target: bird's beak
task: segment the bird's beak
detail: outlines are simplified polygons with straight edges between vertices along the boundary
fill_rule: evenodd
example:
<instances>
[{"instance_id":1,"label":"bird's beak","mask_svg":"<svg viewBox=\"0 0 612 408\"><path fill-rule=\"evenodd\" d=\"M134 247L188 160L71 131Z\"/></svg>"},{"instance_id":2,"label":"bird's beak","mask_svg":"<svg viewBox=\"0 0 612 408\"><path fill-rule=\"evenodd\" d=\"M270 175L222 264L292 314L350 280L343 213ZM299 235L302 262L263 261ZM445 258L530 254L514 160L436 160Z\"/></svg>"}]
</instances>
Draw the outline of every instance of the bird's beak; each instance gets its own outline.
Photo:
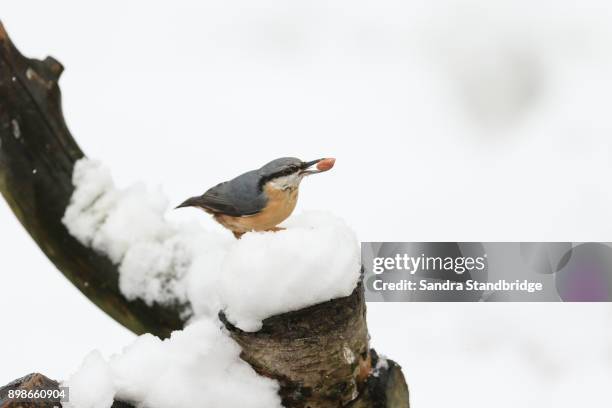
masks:
<instances>
[{"instance_id":1,"label":"bird's beak","mask_svg":"<svg viewBox=\"0 0 612 408\"><path fill-rule=\"evenodd\" d=\"M303 163L300 171L300 175L306 176L307 175L319 173L324 172L330 170L334 166L335 162L335 158L325 158L307 162Z\"/></svg>"},{"instance_id":2,"label":"bird's beak","mask_svg":"<svg viewBox=\"0 0 612 408\"><path fill-rule=\"evenodd\" d=\"M199 201L200 197L196 196L197 197L192 197L186 200L175 208L176 209L188 207L199 207Z\"/></svg>"}]
</instances>

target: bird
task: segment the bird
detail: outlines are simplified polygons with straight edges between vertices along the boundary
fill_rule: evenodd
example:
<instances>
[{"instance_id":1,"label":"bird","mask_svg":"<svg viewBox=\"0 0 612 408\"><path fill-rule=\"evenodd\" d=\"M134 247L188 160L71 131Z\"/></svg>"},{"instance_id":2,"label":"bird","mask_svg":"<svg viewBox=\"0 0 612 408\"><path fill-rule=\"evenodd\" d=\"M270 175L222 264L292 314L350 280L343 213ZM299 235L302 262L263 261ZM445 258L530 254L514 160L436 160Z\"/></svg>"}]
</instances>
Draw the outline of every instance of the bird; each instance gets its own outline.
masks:
<instances>
[{"instance_id":1,"label":"bird","mask_svg":"<svg viewBox=\"0 0 612 408\"><path fill-rule=\"evenodd\" d=\"M175 208L196 207L212 215L215 220L224 227L232 232L238 240L247 232L254 231L278 231L282 229L277 226L290 216L296 206L300 184L304 177L330 170L335 164L335 158L325 158L305 162L295 157L282 157L274 160L255 170L249 171L230 180L220 183L209 189L202 195L189 198Z\"/></svg>"}]
</instances>

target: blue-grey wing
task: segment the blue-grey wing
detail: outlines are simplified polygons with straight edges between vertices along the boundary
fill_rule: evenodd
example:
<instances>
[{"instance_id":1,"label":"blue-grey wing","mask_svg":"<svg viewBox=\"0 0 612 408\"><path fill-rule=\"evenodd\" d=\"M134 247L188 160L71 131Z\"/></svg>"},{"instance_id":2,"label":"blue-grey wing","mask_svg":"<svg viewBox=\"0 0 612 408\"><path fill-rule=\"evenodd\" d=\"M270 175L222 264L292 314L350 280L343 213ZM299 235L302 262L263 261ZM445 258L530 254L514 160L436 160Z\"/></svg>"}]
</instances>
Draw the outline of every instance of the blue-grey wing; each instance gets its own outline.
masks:
<instances>
[{"instance_id":1,"label":"blue-grey wing","mask_svg":"<svg viewBox=\"0 0 612 408\"><path fill-rule=\"evenodd\" d=\"M259 180L260 176L256 171L252 171L237 177L227 182L221 183L210 189L200 197L198 201L201 206L214 213L220 213L232 216L244 216L257 214L265 208L267 201L265 196L259 186Z\"/></svg>"}]
</instances>

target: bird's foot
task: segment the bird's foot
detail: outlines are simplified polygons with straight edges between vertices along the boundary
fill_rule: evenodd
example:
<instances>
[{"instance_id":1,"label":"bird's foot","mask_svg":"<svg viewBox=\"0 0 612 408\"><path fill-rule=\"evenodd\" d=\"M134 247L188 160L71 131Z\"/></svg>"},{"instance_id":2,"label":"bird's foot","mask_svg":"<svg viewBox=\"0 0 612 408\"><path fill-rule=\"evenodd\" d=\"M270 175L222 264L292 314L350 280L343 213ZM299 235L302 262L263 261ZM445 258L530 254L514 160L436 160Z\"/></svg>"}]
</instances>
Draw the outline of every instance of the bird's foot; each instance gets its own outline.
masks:
<instances>
[{"instance_id":1,"label":"bird's foot","mask_svg":"<svg viewBox=\"0 0 612 408\"><path fill-rule=\"evenodd\" d=\"M240 239L246 232L240 231L232 231L232 232L236 239ZM283 230L285 230L285 228L279 227L275 227L265 230L265 232L277 232Z\"/></svg>"},{"instance_id":2,"label":"bird's foot","mask_svg":"<svg viewBox=\"0 0 612 408\"><path fill-rule=\"evenodd\" d=\"M265 231L277 232L280 231L285 230L285 228L279 227L274 227L272 228Z\"/></svg>"}]
</instances>

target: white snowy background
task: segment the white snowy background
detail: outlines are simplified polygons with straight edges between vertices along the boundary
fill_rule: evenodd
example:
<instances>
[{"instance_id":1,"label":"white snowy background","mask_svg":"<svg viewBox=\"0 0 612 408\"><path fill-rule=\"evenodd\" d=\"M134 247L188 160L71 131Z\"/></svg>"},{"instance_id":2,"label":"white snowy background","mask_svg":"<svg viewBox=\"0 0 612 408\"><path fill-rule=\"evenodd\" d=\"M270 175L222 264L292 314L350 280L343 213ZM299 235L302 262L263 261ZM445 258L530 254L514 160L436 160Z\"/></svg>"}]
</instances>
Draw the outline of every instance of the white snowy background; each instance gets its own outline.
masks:
<instances>
[{"instance_id":1,"label":"white snowy background","mask_svg":"<svg viewBox=\"0 0 612 408\"><path fill-rule=\"evenodd\" d=\"M61 82L66 120L85 152L109 164L117 181L124 184L139 180L162 187L175 203L278 156L295 155L307 160L331 155L339 159L332 172L304 181L298 210L325 209L344 217L363 241L527 240L609 241L611 232L612 175L612 4L606 1L352 1L162 1L50 2L22 0L3 3L0 17L19 48L29 56L55 55L67 68ZM607 388L612 378L612 306L605 304L370 304L368 317L373 346L402 365L410 386L414 407L461 407L610 406L612 399ZM67 378L94 347L107 356L118 351L135 337L101 312L54 270L0 199L1 328L0 384L36 370L58 379ZM207 229L219 228L204 215L200 223ZM178 220L188 215L177 212L169 216Z\"/></svg>"}]
</instances>

